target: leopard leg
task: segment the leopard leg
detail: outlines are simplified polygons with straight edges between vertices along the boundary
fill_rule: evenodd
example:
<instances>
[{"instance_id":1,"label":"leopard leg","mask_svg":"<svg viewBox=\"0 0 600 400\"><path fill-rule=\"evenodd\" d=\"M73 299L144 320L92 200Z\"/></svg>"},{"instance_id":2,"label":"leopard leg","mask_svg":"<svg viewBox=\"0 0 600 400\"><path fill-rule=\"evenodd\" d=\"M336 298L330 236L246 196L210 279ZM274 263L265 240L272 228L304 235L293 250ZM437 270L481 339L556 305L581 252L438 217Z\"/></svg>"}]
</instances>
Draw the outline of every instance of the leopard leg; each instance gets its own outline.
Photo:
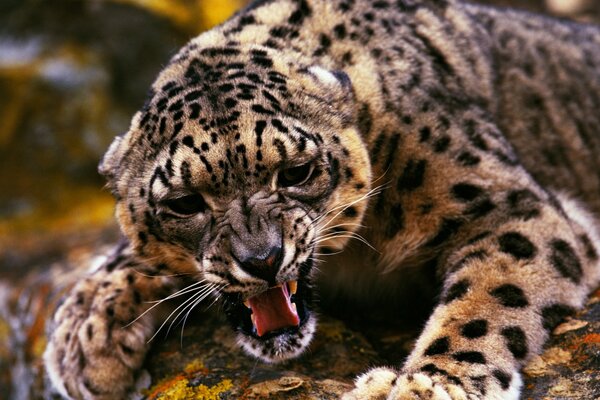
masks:
<instances>
[{"instance_id":1,"label":"leopard leg","mask_svg":"<svg viewBox=\"0 0 600 400\"><path fill-rule=\"evenodd\" d=\"M139 266L121 255L114 260L106 264L75 285L66 296L52 318L48 343L44 356L45 366L52 385L63 397L71 399L112 399L125 398L128 391L134 384L136 375L141 366L149 346L149 339L154 333L156 316L155 312L146 312L152 305L151 300L159 299L170 294L179 283L173 278L159 275L155 267Z\"/></svg>"},{"instance_id":2,"label":"leopard leg","mask_svg":"<svg viewBox=\"0 0 600 400\"><path fill-rule=\"evenodd\" d=\"M522 383L520 369L532 355L539 353L551 330L563 317L582 306L586 296L598 283L600 275L600 265L597 252L600 242L590 223L591 219L573 202L563 199L561 208L547 204L542 209L541 218L511 220L497 226L494 232L484 232L461 241L460 245L454 246L446 258L446 275L442 299L431 316L413 351L401 369L377 368L360 377L355 388L345 399L445 399L519 399Z\"/></svg>"}]
</instances>

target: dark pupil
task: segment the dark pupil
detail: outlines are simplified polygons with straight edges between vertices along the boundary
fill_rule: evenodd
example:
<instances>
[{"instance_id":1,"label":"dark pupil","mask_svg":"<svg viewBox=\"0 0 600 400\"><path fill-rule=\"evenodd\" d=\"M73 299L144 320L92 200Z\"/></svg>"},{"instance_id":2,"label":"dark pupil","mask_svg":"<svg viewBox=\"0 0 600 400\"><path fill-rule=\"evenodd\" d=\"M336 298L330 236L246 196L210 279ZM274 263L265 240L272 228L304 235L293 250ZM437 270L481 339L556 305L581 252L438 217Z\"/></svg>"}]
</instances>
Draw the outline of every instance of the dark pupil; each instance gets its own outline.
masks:
<instances>
[{"instance_id":1,"label":"dark pupil","mask_svg":"<svg viewBox=\"0 0 600 400\"><path fill-rule=\"evenodd\" d=\"M305 164L300 166L286 169L280 172L278 178L279 184L285 187L299 184L305 181L309 176L311 169L309 164Z\"/></svg>"},{"instance_id":2,"label":"dark pupil","mask_svg":"<svg viewBox=\"0 0 600 400\"><path fill-rule=\"evenodd\" d=\"M166 206L176 213L184 215L187 215L199 213L205 211L206 207L204 200L201 195L197 194L193 194L171 200L165 202Z\"/></svg>"}]
</instances>

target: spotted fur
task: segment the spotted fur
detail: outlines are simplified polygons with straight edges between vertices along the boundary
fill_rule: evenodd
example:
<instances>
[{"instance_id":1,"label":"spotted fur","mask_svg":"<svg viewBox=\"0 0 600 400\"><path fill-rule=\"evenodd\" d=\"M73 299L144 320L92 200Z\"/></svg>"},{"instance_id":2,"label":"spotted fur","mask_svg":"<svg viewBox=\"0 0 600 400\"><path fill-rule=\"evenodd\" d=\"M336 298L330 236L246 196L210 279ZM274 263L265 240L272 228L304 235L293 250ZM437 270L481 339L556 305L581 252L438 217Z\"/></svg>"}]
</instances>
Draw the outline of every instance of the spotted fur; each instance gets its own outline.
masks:
<instances>
[{"instance_id":1,"label":"spotted fur","mask_svg":"<svg viewBox=\"0 0 600 400\"><path fill-rule=\"evenodd\" d=\"M541 350L550 329L580 306L600 280L599 237L594 213L600 212L600 31L594 26L573 24L508 10L500 10L449 0L262 0L256 2L224 24L192 40L166 66L153 85L147 103L134 117L128 133L116 138L99 166L117 200L117 217L127 241L106 264L77 284L57 311L44 361L52 382L65 398L121 398L131 386L147 350L147 342L165 319L148 301L191 294L194 305L210 295L218 299L237 328L240 346L258 358L273 362L300 355L314 334L316 317L309 311L314 283L325 297L333 292L368 307L384 297L384 304L398 305L408 276L423 274L432 288L441 280L440 299L407 361L396 369L376 368L360 377L346 399L517 399L521 388L520 367ZM249 319L240 303L276 284L295 280L306 306L300 328L261 338L243 332ZM314 257L331 252L318 278L312 265Z\"/></svg>"}]
</instances>

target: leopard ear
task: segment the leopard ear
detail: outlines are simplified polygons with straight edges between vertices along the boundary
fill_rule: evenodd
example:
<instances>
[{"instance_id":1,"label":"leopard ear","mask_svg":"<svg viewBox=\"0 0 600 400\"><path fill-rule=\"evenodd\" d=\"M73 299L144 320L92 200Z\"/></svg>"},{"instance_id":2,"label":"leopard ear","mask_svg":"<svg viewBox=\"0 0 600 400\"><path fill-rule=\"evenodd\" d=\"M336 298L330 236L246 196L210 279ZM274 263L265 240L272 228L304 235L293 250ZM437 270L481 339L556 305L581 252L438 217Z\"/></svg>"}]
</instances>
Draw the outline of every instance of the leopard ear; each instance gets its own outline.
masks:
<instances>
[{"instance_id":1,"label":"leopard ear","mask_svg":"<svg viewBox=\"0 0 600 400\"><path fill-rule=\"evenodd\" d=\"M119 162L122 157L123 151L122 149L123 135L115 137L103 157L98 166L98 172L106 178L109 182L114 179Z\"/></svg>"},{"instance_id":2,"label":"leopard ear","mask_svg":"<svg viewBox=\"0 0 600 400\"><path fill-rule=\"evenodd\" d=\"M129 131L115 137L103 157L98 166L98 172L106 178L108 185L113 192L114 193L116 189L116 179L119 175L120 166L126 153L130 143L130 139L133 134L132 132L136 129L141 114L138 111L133 117Z\"/></svg>"},{"instance_id":3,"label":"leopard ear","mask_svg":"<svg viewBox=\"0 0 600 400\"><path fill-rule=\"evenodd\" d=\"M307 71L312 75L322 84L326 86L340 90L340 88L342 92L352 92L352 86L350 78L345 72L340 70L332 71L323 68L317 65L310 67Z\"/></svg>"},{"instance_id":4,"label":"leopard ear","mask_svg":"<svg viewBox=\"0 0 600 400\"><path fill-rule=\"evenodd\" d=\"M300 77L300 83L303 91L307 96L304 106L306 106L305 111L313 111L319 114L327 114L330 110L335 112L342 120L344 125L355 119L355 100L353 86L350 78L344 71L338 70L329 70L320 66L314 65L312 66L298 70Z\"/></svg>"}]
</instances>

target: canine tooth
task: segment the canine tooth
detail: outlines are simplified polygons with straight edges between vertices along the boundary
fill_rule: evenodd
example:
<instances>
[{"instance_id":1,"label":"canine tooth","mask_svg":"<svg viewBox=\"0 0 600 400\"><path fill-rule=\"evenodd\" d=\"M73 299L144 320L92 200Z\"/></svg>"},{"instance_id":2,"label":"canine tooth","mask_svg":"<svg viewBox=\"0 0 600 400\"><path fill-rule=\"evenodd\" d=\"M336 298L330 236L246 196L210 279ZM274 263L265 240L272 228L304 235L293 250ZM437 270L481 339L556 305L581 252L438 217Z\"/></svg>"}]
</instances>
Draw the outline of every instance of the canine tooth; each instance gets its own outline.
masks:
<instances>
[{"instance_id":1,"label":"canine tooth","mask_svg":"<svg viewBox=\"0 0 600 400\"><path fill-rule=\"evenodd\" d=\"M253 314L251 314L251 320L254 327L256 328L256 316Z\"/></svg>"},{"instance_id":2,"label":"canine tooth","mask_svg":"<svg viewBox=\"0 0 600 400\"><path fill-rule=\"evenodd\" d=\"M297 281L290 281L289 283L288 281L289 291L290 289L290 294L295 294L297 291Z\"/></svg>"},{"instance_id":3,"label":"canine tooth","mask_svg":"<svg viewBox=\"0 0 600 400\"><path fill-rule=\"evenodd\" d=\"M296 303L291 303L292 308L295 314L296 313L297 315L297 307Z\"/></svg>"},{"instance_id":4,"label":"canine tooth","mask_svg":"<svg viewBox=\"0 0 600 400\"><path fill-rule=\"evenodd\" d=\"M243 304L248 308L250 309L251 307L249 301L250 300L245 300Z\"/></svg>"}]
</instances>

